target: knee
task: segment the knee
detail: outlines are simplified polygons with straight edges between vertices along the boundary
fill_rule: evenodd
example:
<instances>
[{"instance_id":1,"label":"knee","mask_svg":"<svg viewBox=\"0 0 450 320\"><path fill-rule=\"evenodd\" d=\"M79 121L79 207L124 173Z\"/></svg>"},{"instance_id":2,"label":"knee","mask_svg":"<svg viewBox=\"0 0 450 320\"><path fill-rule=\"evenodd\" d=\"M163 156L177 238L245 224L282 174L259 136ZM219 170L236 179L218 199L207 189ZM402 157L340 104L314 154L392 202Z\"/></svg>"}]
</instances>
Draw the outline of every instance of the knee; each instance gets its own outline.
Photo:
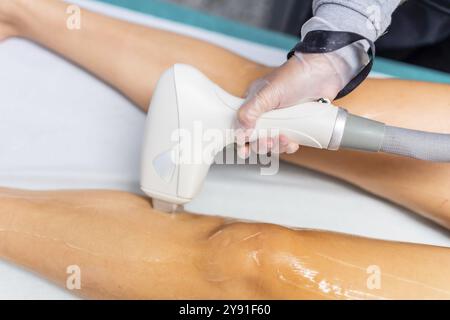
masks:
<instances>
[{"instance_id":1,"label":"knee","mask_svg":"<svg viewBox=\"0 0 450 320\"><path fill-rule=\"evenodd\" d=\"M270 288L267 288L268 279L276 268L273 258L279 250L283 250L283 248L277 248L278 240L283 238L281 234L284 228L274 225L253 223L233 222L235 223L224 224L212 231L205 240L205 247L204 253L201 258L202 274L206 281L214 282L215 284L221 286L222 291L238 289L247 298L270 298Z\"/></svg>"},{"instance_id":2,"label":"knee","mask_svg":"<svg viewBox=\"0 0 450 320\"><path fill-rule=\"evenodd\" d=\"M206 240L207 246L208 258L212 263L217 264L226 265L228 270L235 267L240 269L245 268L251 268L259 264L259 257L263 246L265 235L264 225L238 222L233 222L224 224L212 231L208 236Z\"/></svg>"}]
</instances>

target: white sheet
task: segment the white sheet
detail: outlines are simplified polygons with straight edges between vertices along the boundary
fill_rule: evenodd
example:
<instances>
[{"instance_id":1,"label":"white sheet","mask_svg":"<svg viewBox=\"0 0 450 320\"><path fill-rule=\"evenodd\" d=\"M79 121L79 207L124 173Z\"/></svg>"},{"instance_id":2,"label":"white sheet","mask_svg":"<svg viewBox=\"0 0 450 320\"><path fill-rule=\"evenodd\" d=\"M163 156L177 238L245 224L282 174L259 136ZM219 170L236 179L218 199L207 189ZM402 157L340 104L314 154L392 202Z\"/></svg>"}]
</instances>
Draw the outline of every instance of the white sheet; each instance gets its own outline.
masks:
<instances>
[{"instance_id":1,"label":"white sheet","mask_svg":"<svg viewBox=\"0 0 450 320\"><path fill-rule=\"evenodd\" d=\"M11 40L0 44L0 152L0 186L36 189L61 188L108 188L139 192L139 160L145 115L112 89L75 66L31 43L20 40ZM450 233L405 210L371 196L337 180L303 169L284 164L276 176L260 176L257 166L213 166L199 197L186 207L191 211L216 214L306 228L325 229L380 238L450 246ZM285 53L280 50L144 15L102 4L86 1L76 1L87 7L134 21L191 35L214 42L259 61L275 65L284 61ZM0 262L0 298L69 299L75 297L38 277L6 262Z\"/></svg>"}]
</instances>

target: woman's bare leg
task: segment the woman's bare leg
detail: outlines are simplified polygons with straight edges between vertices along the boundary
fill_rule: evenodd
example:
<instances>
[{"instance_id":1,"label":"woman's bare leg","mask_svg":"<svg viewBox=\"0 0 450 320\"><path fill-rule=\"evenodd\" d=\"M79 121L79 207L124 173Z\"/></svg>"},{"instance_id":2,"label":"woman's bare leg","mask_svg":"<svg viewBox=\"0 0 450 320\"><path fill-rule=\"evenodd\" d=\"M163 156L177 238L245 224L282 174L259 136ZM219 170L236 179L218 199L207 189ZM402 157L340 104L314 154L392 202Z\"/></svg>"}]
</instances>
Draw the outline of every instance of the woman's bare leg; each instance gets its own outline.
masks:
<instances>
[{"instance_id":1,"label":"woman's bare leg","mask_svg":"<svg viewBox=\"0 0 450 320\"><path fill-rule=\"evenodd\" d=\"M379 196L401 205L421 214L450 229L450 163L433 163L383 154L376 154L364 152L348 151L331 152L308 148L303 148L298 152L292 155L283 155L284 160L335 176L351 183ZM408 128L437 132L450 133L450 124L447 120L450 116L450 85L398 80L367 80L355 92L341 100L336 101L336 104L345 107L355 113L393 125Z\"/></svg>"},{"instance_id":2,"label":"woman's bare leg","mask_svg":"<svg viewBox=\"0 0 450 320\"><path fill-rule=\"evenodd\" d=\"M220 85L236 95L242 95L251 81L271 70L240 57L222 48L184 36L132 24L82 10L81 30L67 30L66 25L66 4L56 0L15 0L8 10L4 7L3 21L11 21L4 24L3 29L12 30L11 34L28 38L52 49L84 67L121 91L145 110L151 97L152 90L162 71L177 62L189 63L199 68ZM331 174L428 217L450 229L450 165L429 163L386 155L357 152L330 152L303 148L300 152L282 158L288 161ZM336 103L355 113L392 124L410 128L450 133L450 126L447 121L450 117L450 91L448 85L396 80L373 80L369 79L353 93ZM6 20L5 16L14 17ZM0 22L2 17L0 5Z\"/></svg>"},{"instance_id":3,"label":"woman's bare leg","mask_svg":"<svg viewBox=\"0 0 450 320\"><path fill-rule=\"evenodd\" d=\"M247 223L232 221L217 217L202 216L185 213L171 215L154 210L147 199L129 193L109 191L66 191L40 192L0 189L0 256L31 269L65 287L68 266L78 266L81 271L81 290L74 293L91 298L213 298L316 299L320 298L341 299L414 298L450 298L450 279L447 272L450 268L450 249L438 247L382 241L326 232L295 230L268 224Z\"/></svg>"},{"instance_id":4,"label":"woman's bare leg","mask_svg":"<svg viewBox=\"0 0 450 320\"><path fill-rule=\"evenodd\" d=\"M69 4L58 0L9 0L12 4L8 10L13 18L11 23L14 27L13 35L18 35L39 43L78 64L116 88L123 93L144 110L148 108L151 94L161 74L176 62L195 65L213 79L235 94L242 95L246 88L241 83L249 83L256 75L265 73L268 68L250 61L223 49L205 42L170 32L146 27L82 10L79 30L67 29L66 22L69 16L66 12ZM235 85L233 79L239 79ZM1 21L1 5L0 7L0 23ZM230 78L232 69L234 75Z\"/></svg>"}]
</instances>

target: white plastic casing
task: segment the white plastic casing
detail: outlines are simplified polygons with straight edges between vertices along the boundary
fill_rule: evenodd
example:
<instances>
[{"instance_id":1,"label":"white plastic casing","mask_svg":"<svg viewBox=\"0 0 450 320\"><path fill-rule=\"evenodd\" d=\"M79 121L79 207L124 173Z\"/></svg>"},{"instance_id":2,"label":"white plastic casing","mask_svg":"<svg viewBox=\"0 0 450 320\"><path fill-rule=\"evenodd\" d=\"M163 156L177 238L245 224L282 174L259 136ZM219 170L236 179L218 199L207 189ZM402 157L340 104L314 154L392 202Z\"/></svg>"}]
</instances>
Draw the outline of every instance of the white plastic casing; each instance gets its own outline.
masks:
<instances>
[{"instance_id":1,"label":"white plastic casing","mask_svg":"<svg viewBox=\"0 0 450 320\"><path fill-rule=\"evenodd\" d=\"M244 100L231 95L216 85L197 69L188 65L176 64L162 75L154 92L147 116L141 166L141 188L147 195L176 204L188 203L198 193L217 152L221 151L225 146L234 142L234 135L224 133L217 146L211 151L211 144L203 139L193 139L194 142L186 157L186 144L181 143L190 135L194 138L200 131L204 133L211 129L229 132L236 124L236 112ZM267 112L257 122L256 129L275 129L301 145L319 148L327 148L330 142L339 108L327 103L309 102L290 107Z\"/></svg>"}]
</instances>

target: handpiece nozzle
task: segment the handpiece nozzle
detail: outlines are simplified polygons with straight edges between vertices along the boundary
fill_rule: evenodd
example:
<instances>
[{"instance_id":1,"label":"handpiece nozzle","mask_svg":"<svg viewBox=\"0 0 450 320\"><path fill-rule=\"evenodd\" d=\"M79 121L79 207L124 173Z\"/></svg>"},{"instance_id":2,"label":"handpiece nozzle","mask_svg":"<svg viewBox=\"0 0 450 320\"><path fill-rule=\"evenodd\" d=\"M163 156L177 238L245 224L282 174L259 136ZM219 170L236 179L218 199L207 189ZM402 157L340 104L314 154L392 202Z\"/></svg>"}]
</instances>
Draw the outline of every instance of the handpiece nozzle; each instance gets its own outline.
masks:
<instances>
[{"instance_id":1,"label":"handpiece nozzle","mask_svg":"<svg viewBox=\"0 0 450 320\"><path fill-rule=\"evenodd\" d=\"M180 212L183 210L183 206L154 198L152 200L153 207L154 209L168 213L173 213Z\"/></svg>"}]
</instances>

